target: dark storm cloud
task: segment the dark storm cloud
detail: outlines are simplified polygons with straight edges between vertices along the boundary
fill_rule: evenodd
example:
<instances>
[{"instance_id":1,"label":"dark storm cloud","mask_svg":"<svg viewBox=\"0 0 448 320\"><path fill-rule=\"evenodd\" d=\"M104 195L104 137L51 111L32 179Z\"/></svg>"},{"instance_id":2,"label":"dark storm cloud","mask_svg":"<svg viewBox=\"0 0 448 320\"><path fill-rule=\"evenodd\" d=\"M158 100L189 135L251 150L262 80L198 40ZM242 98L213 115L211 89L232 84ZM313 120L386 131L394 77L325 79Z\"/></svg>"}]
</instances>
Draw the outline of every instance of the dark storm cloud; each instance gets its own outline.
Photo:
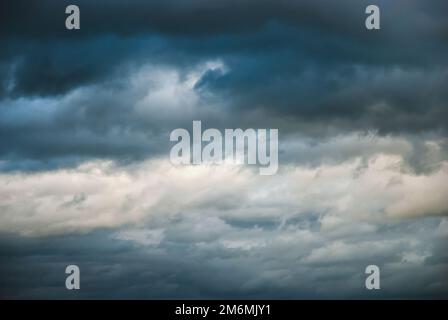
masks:
<instances>
[{"instance_id":1,"label":"dark storm cloud","mask_svg":"<svg viewBox=\"0 0 448 320\"><path fill-rule=\"evenodd\" d=\"M383 32L367 32L364 27L366 1L325 2L315 1L220 1L216 2L187 0L164 3L157 1L106 1L102 4L88 1L78 1L82 16L82 29L74 32L65 30L64 25L66 1L43 1L39 2L19 1L7 1L2 3L1 32L2 52L0 58L10 64L17 64L13 77L15 81L14 94L53 94L69 90L74 86L97 80L109 74L118 64L135 58L134 52L139 49L125 38L139 36L158 35L169 42L162 52L171 56L169 63L176 64L172 52L180 49L180 56L194 55L205 59L211 56L231 54L238 64L239 55L248 56L262 66L265 58L284 63L263 76L273 75L289 82L287 70L294 72L303 63L314 62L320 64L320 73L331 66L332 62L372 65L445 63L447 28L444 17L438 13L447 6L441 1L424 2L410 1L405 4L392 4L387 1L377 1L383 10ZM262 31L271 24L290 27L270 34ZM125 42L108 43L101 39L105 35L115 35ZM149 44L144 50L153 49L155 44ZM272 52L271 57L262 55L265 51ZM240 63L246 63L244 58Z\"/></svg>"},{"instance_id":2,"label":"dark storm cloud","mask_svg":"<svg viewBox=\"0 0 448 320\"><path fill-rule=\"evenodd\" d=\"M21 237L14 235L2 235L0 239L0 298L55 298L62 299L85 298L110 298L114 299L141 298L271 298L372 298L371 292L364 289L364 267L373 262L381 267L382 291L375 293L375 298L446 298L448 285L443 276L447 267L446 246L429 231L436 228L440 220L416 221L385 226L376 234L343 235L343 248L334 247L326 257L318 257L319 250L325 250L341 240L341 236L327 235L329 242L302 243L303 239L292 238L287 242L276 239L277 229L239 225L226 228L227 234L210 226L212 230L191 234L192 222L186 215L173 221L155 223L164 230L164 237L160 243L146 245L131 240L119 240L116 231L100 230L86 234L33 238ZM224 239L230 239L236 233L241 241L254 231L259 235L254 240L267 241L268 246L254 247L249 250L222 246ZM81 272L81 291L69 291L65 289L65 267L70 264L79 265ZM422 263L402 260L411 252L430 256ZM283 232L297 226L291 221ZM414 239L412 246L408 239ZM319 230L312 233L318 236Z\"/></svg>"},{"instance_id":3,"label":"dark storm cloud","mask_svg":"<svg viewBox=\"0 0 448 320\"><path fill-rule=\"evenodd\" d=\"M186 1L153 1L76 1L81 9L81 30L73 31L64 30L65 6L73 3L68 1L3 1L0 9L0 92L2 121L0 125L0 155L3 160L2 169L35 169L72 164L94 157L108 157L118 159L138 159L165 151L167 133L181 123L167 116L163 121L135 113L135 104L145 95L129 86L129 78L146 64L177 69L181 77L202 62L220 59L229 71L211 70L204 73L193 88L204 103L226 105L221 113L214 117L200 112L186 115L181 126L189 125L193 119L203 119L211 127L279 127L283 134L296 133L326 136L339 132L377 130L381 133L420 133L433 130L445 137L448 98L447 31L446 17L441 13L448 8L445 1L409 1L403 2L375 1L381 8L382 30L367 32L364 25L366 1ZM86 88L84 98L63 102L72 93ZM49 102L55 105L53 112L41 112ZM33 108L25 106L40 102L40 106ZM35 116L28 116L31 109Z\"/></svg>"},{"instance_id":4,"label":"dark storm cloud","mask_svg":"<svg viewBox=\"0 0 448 320\"><path fill-rule=\"evenodd\" d=\"M102 230L96 224L82 234L70 234L80 218L82 226L90 225L76 214L90 213L89 201L101 205L110 198L98 198L97 184L84 191L88 183L57 198L51 188L56 181L74 187L77 183L53 176L45 183L40 172L26 185L27 171L72 167L93 159L112 159L122 163L168 154L170 130L181 127L191 129L191 120L202 120L205 128L280 128L280 161L294 164L298 168L339 163L361 156L362 160L353 181L369 166L368 160L379 154L398 155L420 175L439 170L447 159L448 51L447 0L420 1L360 0L331 1L241 0L96 1L0 0L0 171L25 171L15 176L5 175L5 187L14 183L0 208L11 228L30 230L34 221L49 227L68 226L60 236L0 234L0 298L286 298L371 297L364 287L364 266L376 262L382 269L382 298L447 297L446 219L439 217L373 224L355 220L323 231L321 213L295 214L282 198L263 207L263 201L248 218L239 212L251 208L245 204L251 190L241 189L237 197L229 193L202 193L182 203L182 193L169 192L167 213L141 220L136 235L126 229ZM166 166L152 176L158 184L133 200L131 189L125 205L141 207L167 185L153 177L167 178ZM81 266L82 291L69 293L64 287L65 265L74 264ZM365 31L365 7L371 3L380 5L382 29L378 31ZM65 30L65 6L76 3L81 8L81 31ZM383 213L376 184L367 198L360 197L357 211L374 202L372 212ZM317 202L338 204L339 194L325 198L325 191L345 184L325 179L323 191L309 191L320 196ZM182 204L200 204L206 215L173 212ZM429 184L415 190L431 190L442 199L444 183ZM257 211L280 206L281 216L266 218ZM46 202L61 202L53 221ZM140 239L141 232L155 232L162 237ZM119 198L118 187L112 182L110 199ZM128 186L139 184L146 191L145 184L134 176ZM231 214L231 218L212 213L217 208ZM219 61L220 67L204 67L207 63ZM27 203L21 197L21 192L29 192ZM118 216L130 213L124 205ZM237 183L225 186L239 191ZM326 209L331 225L332 211ZM301 202L293 195L293 204Z\"/></svg>"}]
</instances>

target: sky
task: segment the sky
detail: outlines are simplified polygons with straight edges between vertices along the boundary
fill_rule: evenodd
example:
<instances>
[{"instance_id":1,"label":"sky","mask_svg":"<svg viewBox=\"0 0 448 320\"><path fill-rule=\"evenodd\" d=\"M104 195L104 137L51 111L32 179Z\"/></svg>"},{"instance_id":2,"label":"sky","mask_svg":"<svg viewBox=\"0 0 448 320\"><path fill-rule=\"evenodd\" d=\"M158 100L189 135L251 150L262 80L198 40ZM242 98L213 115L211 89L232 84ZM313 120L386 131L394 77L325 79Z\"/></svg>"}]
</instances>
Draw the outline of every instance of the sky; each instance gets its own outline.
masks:
<instances>
[{"instance_id":1,"label":"sky","mask_svg":"<svg viewBox=\"0 0 448 320\"><path fill-rule=\"evenodd\" d=\"M372 0L314 1L225 0L38 1L10 0L0 2L0 299L174 299L307 299L448 298L448 50L448 3L444 0ZM201 120L204 128L276 128L279 132L279 169L276 175L260 176L257 167L246 165L173 165L170 161L170 132L177 128L191 129L193 120ZM374 264L381 269L381 290L365 290L365 267ZM381 30L365 29L365 8L372 3L381 9ZM80 266L81 290L65 289L65 266L72 264ZM65 29L65 7L71 3L80 7L81 29Z\"/></svg>"}]
</instances>

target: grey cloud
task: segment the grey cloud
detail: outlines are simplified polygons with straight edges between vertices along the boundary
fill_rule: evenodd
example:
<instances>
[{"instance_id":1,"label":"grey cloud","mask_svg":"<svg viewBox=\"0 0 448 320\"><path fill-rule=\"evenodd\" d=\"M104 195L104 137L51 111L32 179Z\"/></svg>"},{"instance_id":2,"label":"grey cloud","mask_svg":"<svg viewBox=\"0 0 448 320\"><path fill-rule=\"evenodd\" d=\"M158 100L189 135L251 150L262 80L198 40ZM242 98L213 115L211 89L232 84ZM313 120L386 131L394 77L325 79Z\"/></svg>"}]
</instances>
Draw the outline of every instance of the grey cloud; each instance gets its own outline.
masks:
<instances>
[{"instance_id":1,"label":"grey cloud","mask_svg":"<svg viewBox=\"0 0 448 320\"><path fill-rule=\"evenodd\" d=\"M0 227L0 298L373 298L364 288L364 266L374 263L382 268L383 289L375 298L444 298L448 297L446 241L446 188L448 75L446 0L396 2L376 0L382 10L382 30L368 33L364 27L364 8L372 1L207 1L203 0L159 1L4 1L0 2ZM271 179L261 179L246 166L237 171L223 168L188 167L196 176L168 164L169 132L177 127L190 128L192 120L201 120L207 128L279 128L281 170ZM83 291L73 293L64 289L65 265L73 263L81 266ZM64 29L65 5L74 3L81 6L81 30L72 33Z\"/></svg>"},{"instance_id":2,"label":"grey cloud","mask_svg":"<svg viewBox=\"0 0 448 320\"><path fill-rule=\"evenodd\" d=\"M308 256L319 250L324 250L325 231L309 232L292 223L284 225L283 229L245 228L235 228L227 225L224 230L215 223L206 225L211 235L201 239L194 231L197 224L186 215L174 222L159 222L158 227L164 228L165 238L157 245L143 245L132 240L116 240L113 233L102 231L81 235L29 239L3 234L0 249L0 259L2 298L121 298L294 298L372 298L364 287L365 266L373 263L379 265L382 271L382 289L374 298L446 298L448 287L441 274L448 266L442 251L433 246L437 241L429 232L440 220L418 221L398 224L371 234L346 235L332 240L337 242L343 239L345 244L340 248L347 251L342 254L332 248L333 259L310 265L305 262ZM67 291L64 286L65 275L64 271L67 264L78 264L82 273L82 290L75 292ZM262 241L264 246L253 246L246 250L244 246L231 247L226 240L237 239L242 242L251 238L256 242ZM424 252L430 256L421 262L403 262L403 255L407 252Z\"/></svg>"},{"instance_id":3,"label":"grey cloud","mask_svg":"<svg viewBox=\"0 0 448 320\"><path fill-rule=\"evenodd\" d=\"M312 1L273 3L269 1L255 4L249 1L210 3L203 1L187 1L168 7L156 2L137 2L124 6L119 2L110 2L100 9L82 1L83 27L79 33L67 33L58 26L64 18L57 14L64 7L64 3L45 2L26 5L20 2L3 2L5 15L0 40L4 49L0 55L2 82L2 111L9 113L21 123L23 114L16 112L12 106L19 102L32 104L33 99L54 98L59 111L40 126L29 123L20 126L14 121L1 124L0 131L3 137L13 137L2 141L1 158L16 162L18 168L47 168L53 163L72 165L77 157L82 160L94 156L115 158L121 160L137 159L159 153L166 148L163 138L169 130L179 125L174 112L160 102L157 111L166 109L167 117L161 122L135 113L134 107L144 92L135 90L128 82L132 74L148 65L177 70L182 78L196 66L207 61L219 59L227 66L228 72L210 70L203 74L193 89L200 99L197 104L226 107L212 116L203 113L204 109L185 116L184 126L193 119L201 118L211 126L228 127L230 123L248 127L277 126L283 134L293 131L306 135L333 135L335 131L342 132L378 130L380 134L407 132L417 134L434 131L446 136L446 68L445 21L439 13L446 3L440 1L422 2L411 1L404 7L384 1L377 2L383 9L384 28L379 33L367 33L363 28L365 2L351 1L337 4ZM70 108L64 101L74 92L85 89L85 98L73 100Z\"/></svg>"}]
</instances>

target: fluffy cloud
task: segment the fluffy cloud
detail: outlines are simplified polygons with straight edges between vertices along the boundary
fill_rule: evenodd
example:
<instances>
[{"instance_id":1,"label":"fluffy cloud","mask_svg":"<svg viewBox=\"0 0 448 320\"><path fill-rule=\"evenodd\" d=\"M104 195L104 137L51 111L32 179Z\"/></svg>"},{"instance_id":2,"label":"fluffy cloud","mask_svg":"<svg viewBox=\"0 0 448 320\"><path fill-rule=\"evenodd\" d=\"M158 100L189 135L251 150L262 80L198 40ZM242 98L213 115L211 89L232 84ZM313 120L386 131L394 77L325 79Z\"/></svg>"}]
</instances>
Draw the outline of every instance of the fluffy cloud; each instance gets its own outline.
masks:
<instances>
[{"instance_id":1,"label":"fluffy cloud","mask_svg":"<svg viewBox=\"0 0 448 320\"><path fill-rule=\"evenodd\" d=\"M383 222L395 219L423 216L444 215L448 213L447 192L448 164L443 162L439 169L427 175L419 175L406 170L401 156L378 154L364 162L357 158L339 164L304 167L289 165L283 167L278 175L271 177L259 176L252 167L230 166L174 166L166 159L156 159L129 166L120 166L110 162L97 161L84 164L75 168L28 174L17 173L0 175L1 201L2 205L1 230L18 232L24 234L48 234L90 230L105 227L116 227L128 224L138 224L148 220L181 213L199 215L204 219L211 216L231 219L290 219L310 212L321 216L323 231L350 225L351 220Z\"/></svg>"}]
</instances>

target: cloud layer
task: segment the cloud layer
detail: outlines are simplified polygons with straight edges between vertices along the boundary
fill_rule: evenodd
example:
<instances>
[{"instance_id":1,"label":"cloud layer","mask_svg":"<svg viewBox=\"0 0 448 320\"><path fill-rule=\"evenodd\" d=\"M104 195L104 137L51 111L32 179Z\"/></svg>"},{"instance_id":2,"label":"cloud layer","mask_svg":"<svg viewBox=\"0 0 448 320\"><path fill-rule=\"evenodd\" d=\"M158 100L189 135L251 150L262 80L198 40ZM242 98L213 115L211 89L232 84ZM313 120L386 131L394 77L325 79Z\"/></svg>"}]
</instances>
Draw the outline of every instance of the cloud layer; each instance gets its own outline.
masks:
<instances>
[{"instance_id":1,"label":"cloud layer","mask_svg":"<svg viewBox=\"0 0 448 320\"><path fill-rule=\"evenodd\" d=\"M372 1L258 1L246 0L206 1L202 0L158 1L76 1L81 10L81 29L74 32L64 29L66 1L5 1L0 2L0 241L0 298L250 298L383 298L448 297L448 284L443 276L447 271L448 157L447 120L448 46L447 2L443 0L394 2L383 0L374 1L381 9L381 31L370 32L364 29L365 8ZM176 128L191 129L192 120L201 120L204 128L279 128L280 169L276 176L262 177L253 166L173 166L167 158L170 150L169 133ZM80 264L84 290L71 294L63 288L66 264ZM371 263L381 266L383 290L372 294L364 289L364 268Z\"/></svg>"},{"instance_id":2,"label":"cloud layer","mask_svg":"<svg viewBox=\"0 0 448 320\"><path fill-rule=\"evenodd\" d=\"M447 191L448 162L441 163L440 169L425 176L404 171L403 160L396 156L379 155L369 158L365 163L358 158L335 165L324 165L314 168L286 166L274 177L259 176L257 171L239 166L173 166L168 159L147 161L131 167L118 167L112 163L102 162L85 163L77 168L30 174L0 174L2 211L0 231L21 233L25 235L91 231L96 228L107 228L143 224L150 220L167 219L178 214L185 214L198 216L205 220L215 216L228 219L261 221L265 219L279 222L302 217L310 213L320 217L321 227L326 230L344 228L343 225L356 225L370 222L381 223L401 218L448 215Z\"/></svg>"}]
</instances>

